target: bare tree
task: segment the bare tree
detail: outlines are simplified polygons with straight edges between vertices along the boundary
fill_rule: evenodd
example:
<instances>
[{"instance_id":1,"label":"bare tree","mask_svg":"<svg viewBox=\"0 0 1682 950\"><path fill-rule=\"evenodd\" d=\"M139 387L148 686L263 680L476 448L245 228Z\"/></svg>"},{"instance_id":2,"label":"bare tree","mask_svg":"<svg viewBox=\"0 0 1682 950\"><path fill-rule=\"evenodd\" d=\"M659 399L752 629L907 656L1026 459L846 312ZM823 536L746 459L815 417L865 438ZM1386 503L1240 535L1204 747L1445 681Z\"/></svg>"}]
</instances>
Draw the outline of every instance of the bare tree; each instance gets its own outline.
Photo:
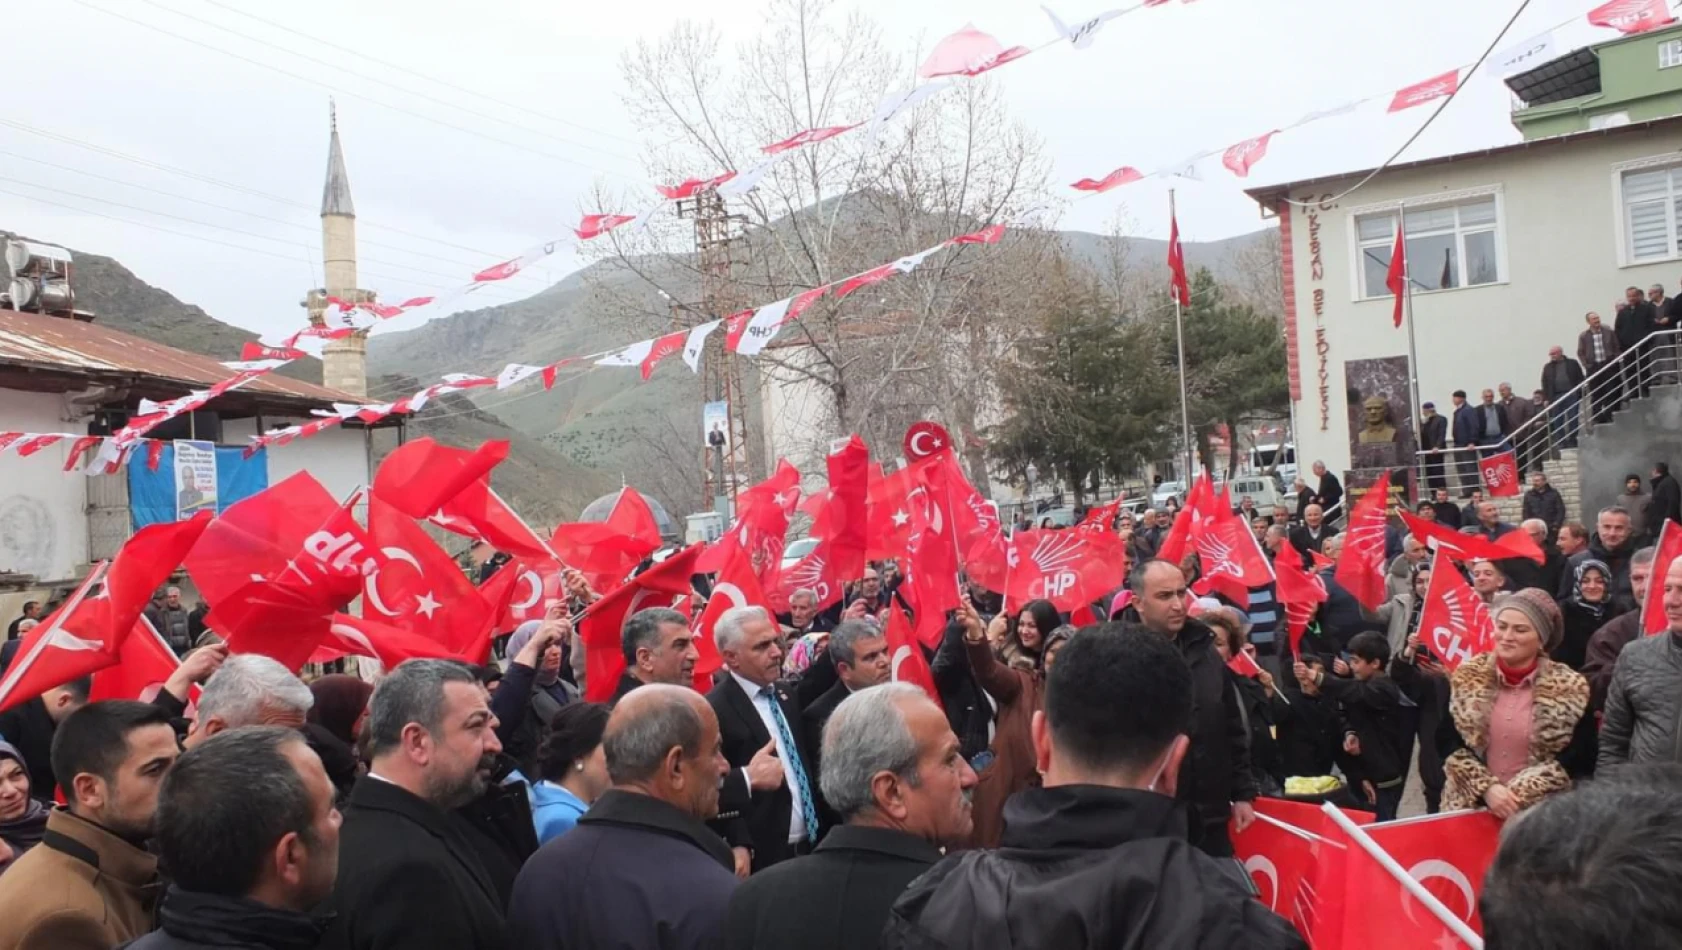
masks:
<instances>
[{"instance_id":1,"label":"bare tree","mask_svg":"<svg viewBox=\"0 0 1682 950\"><path fill-rule=\"evenodd\" d=\"M879 129L869 128L800 150L775 168L755 190L730 203L744 224L724 303L709 301L717 311L768 303L934 246L949 237L993 223L1014 222L1046 202L1048 168L1036 139L1008 115L996 86L984 79L961 82ZM831 293L809 309L756 361L767 386L812 392L764 400L799 420L807 442L822 447L834 436L857 430L876 446L895 445L908 422L935 416L972 439L996 400L993 369L1024 331L1017 315L1033 288L1032 274L1054 239L1045 231L1013 231L1001 246L953 248L930 256L914 271L841 297ZM839 16L827 0L773 0L762 35L728 52L713 30L683 23L658 43L642 43L623 60L629 106L643 130L667 143L647 153L650 174L672 181L756 165L761 147L807 129L850 125L870 116L886 95L913 85L908 58L890 54L876 26L858 14ZM619 264L655 280L655 259L668 269L671 298L702 285L702 262L691 254L649 255L682 247L678 232L665 225L603 245ZM978 450L968 454L973 477L987 475ZM690 324L727 313L694 314Z\"/></svg>"}]
</instances>

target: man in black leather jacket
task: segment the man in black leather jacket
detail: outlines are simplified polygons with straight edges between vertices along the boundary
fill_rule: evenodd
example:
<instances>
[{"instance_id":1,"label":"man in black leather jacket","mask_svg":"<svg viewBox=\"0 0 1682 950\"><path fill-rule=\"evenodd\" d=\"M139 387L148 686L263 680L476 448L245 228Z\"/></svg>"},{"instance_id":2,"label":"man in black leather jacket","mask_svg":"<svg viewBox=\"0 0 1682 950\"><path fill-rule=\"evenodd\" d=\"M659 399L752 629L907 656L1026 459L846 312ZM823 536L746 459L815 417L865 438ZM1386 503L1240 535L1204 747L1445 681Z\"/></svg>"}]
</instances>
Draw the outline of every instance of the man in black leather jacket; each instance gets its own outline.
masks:
<instances>
[{"instance_id":1,"label":"man in black leather jacket","mask_svg":"<svg viewBox=\"0 0 1682 950\"><path fill-rule=\"evenodd\" d=\"M1033 741L1044 786L1019 792L1006 803L1003 848L950 855L914 882L895 905L880 945L886 950L962 947L978 950L1029 948L1103 947L1107 950L1296 950L1307 946L1291 925L1255 899L1236 862L1209 857L1187 842L1185 807L1175 799L1194 728L1194 676L1171 642L1157 634L1118 623L1076 633L1061 650L1048 678L1044 711L1034 720Z\"/></svg>"}]
</instances>

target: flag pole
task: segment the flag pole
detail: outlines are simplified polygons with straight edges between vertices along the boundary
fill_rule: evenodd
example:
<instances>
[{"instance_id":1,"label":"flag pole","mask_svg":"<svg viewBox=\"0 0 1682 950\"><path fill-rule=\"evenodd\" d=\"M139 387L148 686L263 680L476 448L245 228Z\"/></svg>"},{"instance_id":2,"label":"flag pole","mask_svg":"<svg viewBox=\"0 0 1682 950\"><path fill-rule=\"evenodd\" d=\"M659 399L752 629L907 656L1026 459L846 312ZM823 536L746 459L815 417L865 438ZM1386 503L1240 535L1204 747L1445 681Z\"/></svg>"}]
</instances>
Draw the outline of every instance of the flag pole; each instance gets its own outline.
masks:
<instances>
[{"instance_id":1,"label":"flag pole","mask_svg":"<svg viewBox=\"0 0 1682 950\"><path fill-rule=\"evenodd\" d=\"M1193 463L1193 446L1189 421L1189 411L1186 376L1186 358L1183 327L1183 302L1171 281L1171 296L1174 300L1178 356L1179 387L1182 421L1182 437L1184 446L1185 476L1189 490L1190 481L1194 477L1195 469ZM1171 215L1171 222L1177 222L1177 213L1175 191L1172 187L1169 191Z\"/></svg>"},{"instance_id":2,"label":"flag pole","mask_svg":"<svg viewBox=\"0 0 1682 950\"><path fill-rule=\"evenodd\" d=\"M1420 396L1415 320L1413 306L1413 283L1411 275L1411 255L1406 253L1406 209L1405 202L1398 205L1398 230L1404 250L1403 261L1404 304L1408 335L1410 390L1413 415L1417 418L1422 411ZM1418 440L1416 435L1416 450Z\"/></svg>"},{"instance_id":3,"label":"flag pole","mask_svg":"<svg viewBox=\"0 0 1682 950\"><path fill-rule=\"evenodd\" d=\"M1468 947L1474 950L1484 950L1483 939L1461 919L1451 912L1385 850L1370 838L1366 831L1356 824L1337 807L1328 802L1322 804L1322 810L1358 847L1372 858L1434 917Z\"/></svg>"}]
</instances>

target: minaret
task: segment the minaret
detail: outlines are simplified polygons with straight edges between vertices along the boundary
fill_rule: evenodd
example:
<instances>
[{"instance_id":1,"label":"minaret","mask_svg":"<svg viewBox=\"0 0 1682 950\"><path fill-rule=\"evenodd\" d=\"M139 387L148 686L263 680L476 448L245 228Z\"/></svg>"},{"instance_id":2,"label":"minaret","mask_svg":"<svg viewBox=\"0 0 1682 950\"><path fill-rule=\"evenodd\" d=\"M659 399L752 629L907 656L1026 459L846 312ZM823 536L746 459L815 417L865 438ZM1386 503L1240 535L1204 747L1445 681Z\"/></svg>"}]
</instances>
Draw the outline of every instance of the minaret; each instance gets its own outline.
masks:
<instances>
[{"instance_id":1,"label":"minaret","mask_svg":"<svg viewBox=\"0 0 1682 950\"><path fill-rule=\"evenodd\" d=\"M336 119L336 108L330 104L330 137L328 163L321 210L325 287L310 291L305 302L311 324L323 325L328 296L356 303L374 302L375 292L358 288L356 226L354 209ZM359 396L366 396L366 332L327 343L323 353L323 383L326 387Z\"/></svg>"}]
</instances>

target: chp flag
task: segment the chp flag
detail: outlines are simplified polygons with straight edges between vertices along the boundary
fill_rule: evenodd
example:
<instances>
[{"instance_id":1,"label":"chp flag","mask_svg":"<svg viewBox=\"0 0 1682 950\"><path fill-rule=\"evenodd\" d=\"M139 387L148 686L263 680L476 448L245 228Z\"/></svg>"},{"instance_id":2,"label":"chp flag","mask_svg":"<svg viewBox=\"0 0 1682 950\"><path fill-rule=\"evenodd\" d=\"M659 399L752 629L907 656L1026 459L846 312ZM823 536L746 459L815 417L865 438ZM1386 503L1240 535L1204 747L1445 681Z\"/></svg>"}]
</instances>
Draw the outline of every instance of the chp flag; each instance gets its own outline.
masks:
<instances>
[{"instance_id":1,"label":"chp flag","mask_svg":"<svg viewBox=\"0 0 1682 950\"><path fill-rule=\"evenodd\" d=\"M1467 659L1493 649L1493 622L1486 607L1444 551L1439 550L1433 558L1431 577L1419 623L1421 644L1451 672Z\"/></svg>"},{"instance_id":2,"label":"chp flag","mask_svg":"<svg viewBox=\"0 0 1682 950\"><path fill-rule=\"evenodd\" d=\"M1521 493L1520 481L1515 453L1512 448L1480 457L1480 469L1486 489L1491 497L1518 497Z\"/></svg>"}]
</instances>

